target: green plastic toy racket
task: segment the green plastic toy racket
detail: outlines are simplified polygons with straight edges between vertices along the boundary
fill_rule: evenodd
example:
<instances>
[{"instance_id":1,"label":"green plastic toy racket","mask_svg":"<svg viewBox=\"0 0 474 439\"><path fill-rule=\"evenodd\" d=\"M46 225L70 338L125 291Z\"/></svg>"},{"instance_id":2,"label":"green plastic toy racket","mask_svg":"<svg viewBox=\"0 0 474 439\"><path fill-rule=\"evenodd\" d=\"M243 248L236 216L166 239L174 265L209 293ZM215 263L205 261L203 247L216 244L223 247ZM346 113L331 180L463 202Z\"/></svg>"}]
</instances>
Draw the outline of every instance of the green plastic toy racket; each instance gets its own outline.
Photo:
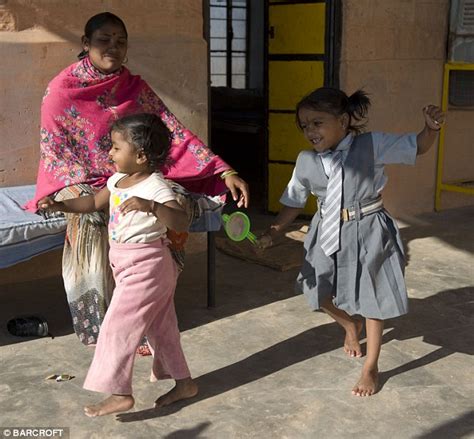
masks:
<instances>
[{"instance_id":1,"label":"green plastic toy racket","mask_svg":"<svg viewBox=\"0 0 474 439\"><path fill-rule=\"evenodd\" d=\"M255 244L257 239L255 235L250 231L250 220L246 214L239 211L237 211L229 215L227 214L222 214L222 218L224 225L224 229L228 237L232 240L238 242L248 239L252 244Z\"/></svg>"}]
</instances>

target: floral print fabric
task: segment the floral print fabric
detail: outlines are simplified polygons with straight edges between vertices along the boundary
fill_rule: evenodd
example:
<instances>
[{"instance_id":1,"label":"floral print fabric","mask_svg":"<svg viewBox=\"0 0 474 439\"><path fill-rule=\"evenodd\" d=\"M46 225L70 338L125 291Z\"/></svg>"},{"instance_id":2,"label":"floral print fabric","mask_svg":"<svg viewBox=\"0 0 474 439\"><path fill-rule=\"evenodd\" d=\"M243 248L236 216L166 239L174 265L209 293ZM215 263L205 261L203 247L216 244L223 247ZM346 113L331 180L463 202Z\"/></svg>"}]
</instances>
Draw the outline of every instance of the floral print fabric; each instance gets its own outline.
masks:
<instances>
[{"instance_id":1,"label":"floral print fabric","mask_svg":"<svg viewBox=\"0 0 474 439\"><path fill-rule=\"evenodd\" d=\"M198 137L184 127L169 110L147 83L124 67L111 74L104 74L93 67L87 57L64 70L50 82L43 98L41 113L41 122L40 159L35 198L28 203L26 209L33 211L37 211L37 201L45 196L50 195L68 186L85 183L95 187L103 187L110 176L115 171L107 155L111 145L109 130L111 123L118 118L126 115L143 112L155 113L165 122L173 136L170 163L162 172L165 177L175 180L191 191L215 195L227 190L218 175L230 167L201 142Z\"/></svg>"},{"instance_id":2,"label":"floral print fabric","mask_svg":"<svg viewBox=\"0 0 474 439\"><path fill-rule=\"evenodd\" d=\"M41 112L40 158L35 197L24 207L31 211L37 211L37 201L46 196L53 196L58 200L92 194L105 185L107 180L115 171L108 157L111 142L109 132L111 123L118 118L135 113L150 112L160 116L173 134L170 166L161 170L164 176L179 182L190 191L212 195L219 194L227 190L219 175L230 167L212 152L190 131L181 124L149 86L140 76L133 75L124 67L112 74L104 74L93 67L87 57L65 69L50 82L43 97ZM76 334L84 344L95 344L97 337L114 285L107 257L108 246L106 222L101 213L83 215L67 214L68 225L63 257L63 278ZM179 244L185 240L185 236L171 233L174 242L173 255L182 268L184 249Z\"/></svg>"}]
</instances>

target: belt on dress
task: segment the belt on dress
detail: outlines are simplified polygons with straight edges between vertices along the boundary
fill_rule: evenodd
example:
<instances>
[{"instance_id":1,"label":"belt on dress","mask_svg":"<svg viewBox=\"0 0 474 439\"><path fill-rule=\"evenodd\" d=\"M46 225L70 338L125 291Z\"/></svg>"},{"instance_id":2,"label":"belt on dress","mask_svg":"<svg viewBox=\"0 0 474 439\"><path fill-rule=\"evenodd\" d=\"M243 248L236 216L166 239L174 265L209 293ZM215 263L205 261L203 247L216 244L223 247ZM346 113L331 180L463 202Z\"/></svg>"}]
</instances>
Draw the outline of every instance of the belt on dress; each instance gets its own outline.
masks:
<instances>
[{"instance_id":1,"label":"belt on dress","mask_svg":"<svg viewBox=\"0 0 474 439\"><path fill-rule=\"evenodd\" d=\"M381 210L383 209L383 203L382 196L366 204L358 203L354 206L347 208L341 209L341 219L345 222L354 220L358 220L363 217Z\"/></svg>"},{"instance_id":2,"label":"belt on dress","mask_svg":"<svg viewBox=\"0 0 474 439\"><path fill-rule=\"evenodd\" d=\"M381 195L375 200L356 202L353 206L346 208L341 209L341 220L345 222L355 220L359 220L363 217L381 210L383 209L383 201ZM320 211L320 215L322 219L324 215L324 204L319 204Z\"/></svg>"}]
</instances>

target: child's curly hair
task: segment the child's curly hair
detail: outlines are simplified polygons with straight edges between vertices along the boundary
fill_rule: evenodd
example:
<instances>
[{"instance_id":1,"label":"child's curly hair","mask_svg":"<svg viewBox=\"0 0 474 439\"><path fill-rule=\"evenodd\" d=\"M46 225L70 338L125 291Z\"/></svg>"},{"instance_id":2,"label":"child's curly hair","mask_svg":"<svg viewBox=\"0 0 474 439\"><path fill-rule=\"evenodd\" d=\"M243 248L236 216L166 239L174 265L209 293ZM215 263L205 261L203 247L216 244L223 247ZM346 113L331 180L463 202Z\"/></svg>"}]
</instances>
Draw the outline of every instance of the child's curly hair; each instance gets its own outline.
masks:
<instances>
[{"instance_id":1,"label":"child's curly hair","mask_svg":"<svg viewBox=\"0 0 474 439\"><path fill-rule=\"evenodd\" d=\"M162 120L157 115L149 113L140 113L123 117L115 121L111 127L111 131L120 133L138 152L142 152L145 156L151 170L160 170L164 165L169 163L168 157L171 146L172 137L171 133Z\"/></svg>"}]
</instances>

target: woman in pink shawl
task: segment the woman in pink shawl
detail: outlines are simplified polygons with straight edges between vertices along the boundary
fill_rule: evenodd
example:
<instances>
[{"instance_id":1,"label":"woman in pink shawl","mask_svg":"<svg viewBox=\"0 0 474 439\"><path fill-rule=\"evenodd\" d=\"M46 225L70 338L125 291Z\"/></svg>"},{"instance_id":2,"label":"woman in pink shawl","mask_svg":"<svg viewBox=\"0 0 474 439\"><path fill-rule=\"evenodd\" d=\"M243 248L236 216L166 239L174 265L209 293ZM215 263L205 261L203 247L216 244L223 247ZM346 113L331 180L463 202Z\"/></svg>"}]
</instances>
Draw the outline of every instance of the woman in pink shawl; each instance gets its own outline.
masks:
<instances>
[{"instance_id":1,"label":"woman in pink shawl","mask_svg":"<svg viewBox=\"0 0 474 439\"><path fill-rule=\"evenodd\" d=\"M248 186L229 165L213 153L192 133L179 122L145 81L129 72L123 65L126 56L128 34L124 23L119 17L106 12L94 16L87 22L82 40L83 48L79 61L66 68L49 83L43 100L41 114L41 151L35 198L25 206L29 211L38 211L37 202L45 196L53 196L56 201L96 193L115 171L107 155L111 145L109 129L112 122L122 116L135 113L156 113L173 133L172 162L164 173L166 177L184 186L188 191L217 196L229 189L239 206L248 206ZM85 345L96 344L98 334L113 288L113 281L108 262L107 223L106 213L101 212L87 215L67 214L68 223L63 258L63 277L75 332ZM177 254L182 250L184 237L169 232Z\"/></svg>"}]
</instances>

